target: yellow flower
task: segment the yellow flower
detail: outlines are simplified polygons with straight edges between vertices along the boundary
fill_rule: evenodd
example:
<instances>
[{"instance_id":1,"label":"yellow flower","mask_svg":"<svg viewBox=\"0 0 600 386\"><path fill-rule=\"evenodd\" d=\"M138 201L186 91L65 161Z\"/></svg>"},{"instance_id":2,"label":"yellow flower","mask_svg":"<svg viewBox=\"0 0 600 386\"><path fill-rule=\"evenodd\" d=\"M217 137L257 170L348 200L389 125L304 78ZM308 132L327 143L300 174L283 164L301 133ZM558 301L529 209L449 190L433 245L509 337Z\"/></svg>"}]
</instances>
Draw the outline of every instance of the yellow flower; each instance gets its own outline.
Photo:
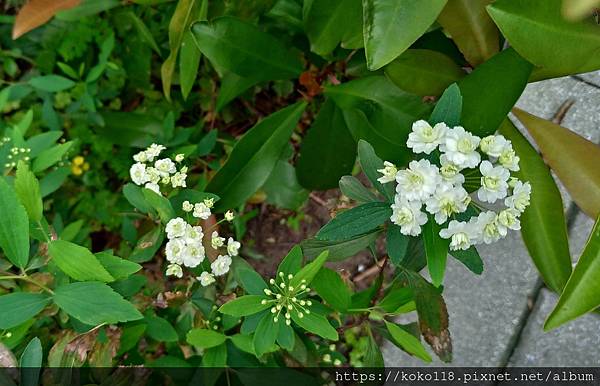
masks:
<instances>
[{"instance_id":1,"label":"yellow flower","mask_svg":"<svg viewBox=\"0 0 600 386\"><path fill-rule=\"evenodd\" d=\"M72 175L73 174L77 176L80 176L83 172L82 168L76 165L72 165L71 168Z\"/></svg>"},{"instance_id":2,"label":"yellow flower","mask_svg":"<svg viewBox=\"0 0 600 386\"><path fill-rule=\"evenodd\" d=\"M84 164L85 160L83 156L75 156L72 161L73 165L80 166Z\"/></svg>"}]
</instances>

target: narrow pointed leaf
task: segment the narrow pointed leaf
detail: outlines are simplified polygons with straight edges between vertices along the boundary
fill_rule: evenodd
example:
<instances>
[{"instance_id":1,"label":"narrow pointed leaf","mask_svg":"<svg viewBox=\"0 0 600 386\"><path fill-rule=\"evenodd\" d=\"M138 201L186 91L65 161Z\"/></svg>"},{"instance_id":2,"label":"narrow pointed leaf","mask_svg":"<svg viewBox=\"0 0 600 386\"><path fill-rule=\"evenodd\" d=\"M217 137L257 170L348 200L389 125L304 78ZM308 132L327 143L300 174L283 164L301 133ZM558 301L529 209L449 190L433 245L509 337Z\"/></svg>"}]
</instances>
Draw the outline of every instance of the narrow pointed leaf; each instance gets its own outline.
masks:
<instances>
[{"instance_id":1,"label":"narrow pointed leaf","mask_svg":"<svg viewBox=\"0 0 600 386\"><path fill-rule=\"evenodd\" d=\"M410 354L415 356L427 362L431 362L431 358L429 354L422 345L419 339L414 336L397 325L396 324L385 321L385 325L388 331L393 339L393 343L400 347L404 350Z\"/></svg>"},{"instance_id":2,"label":"narrow pointed leaf","mask_svg":"<svg viewBox=\"0 0 600 386\"><path fill-rule=\"evenodd\" d=\"M443 239L439 234L441 227L434 220L431 215L428 222L423 227L423 238L424 242L428 268L431 278L433 284L438 287L443 283L449 244L449 239Z\"/></svg>"},{"instance_id":3,"label":"narrow pointed leaf","mask_svg":"<svg viewBox=\"0 0 600 386\"><path fill-rule=\"evenodd\" d=\"M26 210L20 202L13 188L6 182L5 178L0 177L0 247L10 262L18 267L23 268L27 265L29 258L30 243L29 242L29 221Z\"/></svg>"},{"instance_id":4,"label":"narrow pointed leaf","mask_svg":"<svg viewBox=\"0 0 600 386\"><path fill-rule=\"evenodd\" d=\"M530 205L521 216L521 232L528 251L537 268L547 286L560 294L571 272L571 264L566 223L563 204L561 195L551 174L543 159L511 122L506 119L499 132L510 140L516 153L520 158L520 171L514 173L518 178L531 184L532 188Z\"/></svg>"},{"instance_id":5,"label":"narrow pointed leaf","mask_svg":"<svg viewBox=\"0 0 600 386\"><path fill-rule=\"evenodd\" d=\"M600 274L600 216L596 221L583 252L559 299L557 304L543 326L546 331L557 327L580 316L597 308L600 304L600 282L598 278Z\"/></svg>"},{"instance_id":6,"label":"narrow pointed leaf","mask_svg":"<svg viewBox=\"0 0 600 386\"><path fill-rule=\"evenodd\" d=\"M487 12L485 7L494 0L448 0L448 2L438 17L438 21L456 44L467 60L471 65L476 66L482 63L491 57L499 51L499 31Z\"/></svg>"},{"instance_id":7,"label":"narrow pointed leaf","mask_svg":"<svg viewBox=\"0 0 600 386\"><path fill-rule=\"evenodd\" d=\"M222 305L219 310L221 313L225 314L239 317L244 316L255 314L270 307L270 304L262 304L261 302L266 296L254 295L247 295L235 299L228 302Z\"/></svg>"},{"instance_id":8,"label":"narrow pointed leaf","mask_svg":"<svg viewBox=\"0 0 600 386\"><path fill-rule=\"evenodd\" d=\"M514 109L514 113L527 129L536 142L545 161L556 174L569 192L575 202L589 217L596 218L600 213L600 169L597 164L600 159L600 147L575 133L552 122L540 118L519 109Z\"/></svg>"},{"instance_id":9,"label":"narrow pointed leaf","mask_svg":"<svg viewBox=\"0 0 600 386\"><path fill-rule=\"evenodd\" d=\"M368 233L386 222L390 217L392 213L389 203L381 202L370 202L353 208L340 213L323 227L319 231L316 236L317 239L326 241L341 240L347 240L363 234Z\"/></svg>"}]
</instances>

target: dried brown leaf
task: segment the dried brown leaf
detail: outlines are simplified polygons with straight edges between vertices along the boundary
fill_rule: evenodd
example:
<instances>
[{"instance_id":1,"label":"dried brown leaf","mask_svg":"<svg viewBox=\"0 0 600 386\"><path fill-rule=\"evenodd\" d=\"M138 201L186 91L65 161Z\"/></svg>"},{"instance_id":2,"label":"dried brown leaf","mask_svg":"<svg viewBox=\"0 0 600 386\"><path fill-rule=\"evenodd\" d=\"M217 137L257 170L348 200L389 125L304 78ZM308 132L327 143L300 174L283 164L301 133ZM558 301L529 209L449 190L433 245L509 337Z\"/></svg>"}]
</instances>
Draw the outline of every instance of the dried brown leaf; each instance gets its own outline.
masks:
<instances>
[{"instance_id":1,"label":"dried brown leaf","mask_svg":"<svg viewBox=\"0 0 600 386\"><path fill-rule=\"evenodd\" d=\"M69 9L79 5L80 0L29 0L21 9L17 14L13 28L12 34L12 38L16 39L28 32L44 24L54 16L59 11Z\"/></svg>"}]
</instances>

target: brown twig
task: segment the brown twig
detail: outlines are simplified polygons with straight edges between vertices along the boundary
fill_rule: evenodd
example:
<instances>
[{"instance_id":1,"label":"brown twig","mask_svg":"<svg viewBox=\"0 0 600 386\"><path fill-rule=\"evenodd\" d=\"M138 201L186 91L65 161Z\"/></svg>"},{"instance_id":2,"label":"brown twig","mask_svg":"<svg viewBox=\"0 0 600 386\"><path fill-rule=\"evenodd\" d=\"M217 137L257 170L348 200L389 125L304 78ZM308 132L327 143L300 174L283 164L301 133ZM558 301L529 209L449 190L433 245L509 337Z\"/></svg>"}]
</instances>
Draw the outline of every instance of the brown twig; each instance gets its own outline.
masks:
<instances>
[{"instance_id":1,"label":"brown twig","mask_svg":"<svg viewBox=\"0 0 600 386\"><path fill-rule=\"evenodd\" d=\"M322 199L315 194L314 193L310 193L309 197L314 201L320 205L326 208L328 207L327 202Z\"/></svg>"},{"instance_id":2,"label":"brown twig","mask_svg":"<svg viewBox=\"0 0 600 386\"><path fill-rule=\"evenodd\" d=\"M377 263L357 275L353 278L353 282L357 283L366 279L381 272L383 269L387 260L387 257L385 257L377 262Z\"/></svg>"}]
</instances>

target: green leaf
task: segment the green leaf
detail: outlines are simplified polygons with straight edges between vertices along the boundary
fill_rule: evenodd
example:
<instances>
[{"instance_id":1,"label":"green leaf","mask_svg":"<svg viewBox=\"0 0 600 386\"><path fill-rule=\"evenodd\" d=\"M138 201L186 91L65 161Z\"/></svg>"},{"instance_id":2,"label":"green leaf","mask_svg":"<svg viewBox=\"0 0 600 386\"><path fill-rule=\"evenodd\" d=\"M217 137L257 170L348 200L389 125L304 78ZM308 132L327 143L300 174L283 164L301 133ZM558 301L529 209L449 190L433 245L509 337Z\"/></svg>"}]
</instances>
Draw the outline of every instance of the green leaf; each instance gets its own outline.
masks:
<instances>
[{"instance_id":1,"label":"green leaf","mask_svg":"<svg viewBox=\"0 0 600 386\"><path fill-rule=\"evenodd\" d=\"M276 323L274 321L274 317L271 313L267 313L260 321L254 334L253 344L256 355L259 357L268 352L275 343L279 330L279 323L283 323L283 319Z\"/></svg>"},{"instance_id":2,"label":"green leaf","mask_svg":"<svg viewBox=\"0 0 600 386\"><path fill-rule=\"evenodd\" d=\"M322 106L310 129L302 142L296 166L298 180L303 187L312 190L324 190L336 187L340 178L344 175L352 172L356 156L356 143L347 128L342 113L332 100L327 100ZM336 149L333 152L327 149ZM315 173L316 169L320 172Z\"/></svg>"},{"instance_id":3,"label":"green leaf","mask_svg":"<svg viewBox=\"0 0 600 386\"><path fill-rule=\"evenodd\" d=\"M180 59L180 85L183 98L186 99L192 89L198 74L201 56L201 53L195 43L194 36L190 30L185 30L181 46ZM202 0L201 4L199 8L197 18L200 20L206 20L208 8L208 0Z\"/></svg>"},{"instance_id":4,"label":"green leaf","mask_svg":"<svg viewBox=\"0 0 600 386\"><path fill-rule=\"evenodd\" d=\"M419 274L406 270L402 270L398 277L413 290L419 321L419 327L424 338L442 361L447 362L451 361L452 357L452 345L450 335L448 328L448 315L446 305L440 293L440 289L433 286L424 279Z\"/></svg>"},{"instance_id":5,"label":"green leaf","mask_svg":"<svg viewBox=\"0 0 600 386\"><path fill-rule=\"evenodd\" d=\"M30 319L44 309L50 300L50 299L47 295L38 293L15 292L6 295L0 296L0 307L3 311L0 315L0 329L5 330L19 325Z\"/></svg>"},{"instance_id":6,"label":"green leaf","mask_svg":"<svg viewBox=\"0 0 600 386\"><path fill-rule=\"evenodd\" d=\"M295 343L295 336L294 329L286 324L284 323L279 325L279 330L277 339L277 343L283 348L288 351L292 351L294 347Z\"/></svg>"},{"instance_id":7,"label":"green leaf","mask_svg":"<svg viewBox=\"0 0 600 386\"><path fill-rule=\"evenodd\" d=\"M37 89L41 91L52 92L57 92L65 90L70 88L74 86L75 82L67 78L57 75L43 75L45 76L40 76L29 79L28 84Z\"/></svg>"},{"instance_id":8,"label":"green leaf","mask_svg":"<svg viewBox=\"0 0 600 386\"><path fill-rule=\"evenodd\" d=\"M296 210L304 204L309 196L309 192L300 185L297 178L297 169L292 166L289 162L283 160L279 160L263 186L262 189L267 195L267 202L280 208Z\"/></svg>"},{"instance_id":9,"label":"green leaf","mask_svg":"<svg viewBox=\"0 0 600 386\"><path fill-rule=\"evenodd\" d=\"M429 220L423 227L423 240L424 242L428 268L431 278L433 284L438 288L443 282L450 239L444 239L438 234L442 227L438 224L437 224L432 216L429 216Z\"/></svg>"},{"instance_id":10,"label":"green leaf","mask_svg":"<svg viewBox=\"0 0 600 386\"><path fill-rule=\"evenodd\" d=\"M39 155L42 151L49 148L63 135L63 131L50 131L35 135L27 139L25 147L30 148L29 156L33 159Z\"/></svg>"},{"instance_id":11,"label":"green leaf","mask_svg":"<svg viewBox=\"0 0 600 386\"><path fill-rule=\"evenodd\" d=\"M385 73L394 84L403 90L421 96L435 96L439 95L451 84L465 76L464 70L450 58L444 54L436 51L424 49L408 49L384 68Z\"/></svg>"},{"instance_id":12,"label":"green leaf","mask_svg":"<svg viewBox=\"0 0 600 386\"><path fill-rule=\"evenodd\" d=\"M386 76L367 76L338 85L325 87L325 94L335 102L343 111L346 124L356 141L363 139L371 143L378 155L385 159L402 165L408 163L412 153L406 148L406 141L414 121L428 116L431 110L431 106L423 102L422 98L416 95L410 94L398 88Z\"/></svg>"},{"instance_id":13,"label":"green leaf","mask_svg":"<svg viewBox=\"0 0 600 386\"><path fill-rule=\"evenodd\" d=\"M267 285L260 275L250 267L241 267L235 271L236 278L239 282L242 287L249 295L263 295Z\"/></svg>"},{"instance_id":14,"label":"green leaf","mask_svg":"<svg viewBox=\"0 0 600 386\"><path fill-rule=\"evenodd\" d=\"M477 250L473 245L469 249L465 250L449 250L450 255L455 258L463 264L470 270L474 273L478 275L483 272L483 262Z\"/></svg>"},{"instance_id":15,"label":"green leaf","mask_svg":"<svg viewBox=\"0 0 600 386\"><path fill-rule=\"evenodd\" d=\"M160 50L151 32L142 20L133 12L129 11L126 14L131 20L142 40L160 56L161 54Z\"/></svg>"},{"instance_id":16,"label":"green leaf","mask_svg":"<svg viewBox=\"0 0 600 386\"><path fill-rule=\"evenodd\" d=\"M375 188L386 197L389 202L393 201L395 193L395 190L392 184L388 184L384 185L377 180L382 176L378 170L384 168L383 160L376 155L372 146L367 142L361 139L358 144L358 157L361 168L363 172L367 177L373 186Z\"/></svg>"},{"instance_id":17,"label":"green leaf","mask_svg":"<svg viewBox=\"0 0 600 386\"><path fill-rule=\"evenodd\" d=\"M153 209L151 205L147 202L142 191L142 188L132 183L128 183L123 186L123 194L129 203L137 209L144 213L152 213Z\"/></svg>"},{"instance_id":18,"label":"green leaf","mask_svg":"<svg viewBox=\"0 0 600 386\"><path fill-rule=\"evenodd\" d=\"M376 368L383 368L385 365L382 353L378 343L374 338L369 327L368 333L367 340L367 345L363 360L364 366Z\"/></svg>"},{"instance_id":19,"label":"green leaf","mask_svg":"<svg viewBox=\"0 0 600 386\"><path fill-rule=\"evenodd\" d=\"M30 247L29 240L29 220L25 209L18 199L12 187L10 187L4 178L0 176L0 247L9 261L17 267L23 268L28 264Z\"/></svg>"},{"instance_id":20,"label":"green leaf","mask_svg":"<svg viewBox=\"0 0 600 386\"><path fill-rule=\"evenodd\" d=\"M168 101L170 99L170 90L177 57L183 41L185 32L189 29L194 17L198 14L198 9L200 5L200 0L179 0L170 21L168 30L170 54L161 66L161 74L163 91Z\"/></svg>"},{"instance_id":21,"label":"green leaf","mask_svg":"<svg viewBox=\"0 0 600 386\"><path fill-rule=\"evenodd\" d=\"M509 48L500 52L478 67L470 74L458 82L463 99L462 117L461 122L466 129L481 137L493 134L498 128L518 99L523 92L532 69L532 65L516 53L515 49Z\"/></svg>"},{"instance_id":22,"label":"green leaf","mask_svg":"<svg viewBox=\"0 0 600 386\"><path fill-rule=\"evenodd\" d=\"M369 232L383 224L389 219L392 213L389 203L379 202L371 202L353 208L340 213L323 227L319 231L316 235L316 239L329 241L334 240L347 240Z\"/></svg>"},{"instance_id":23,"label":"green leaf","mask_svg":"<svg viewBox=\"0 0 600 386\"><path fill-rule=\"evenodd\" d=\"M71 147L74 142L70 141L65 143L59 144L41 152L35 159L32 164L32 170L35 174L43 171L61 161L65 155Z\"/></svg>"},{"instance_id":24,"label":"green leaf","mask_svg":"<svg viewBox=\"0 0 600 386\"><path fill-rule=\"evenodd\" d=\"M160 317L154 316L146 316L144 319L147 325L146 330L146 334L151 338L159 342L177 342L179 339L178 335L176 331L170 323L165 319Z\"/></svg>"},{"instance_id":25,"label":"green leaf","mask_svg":"<svg viewBox=\"0 0 600 386\"><path fill-rule=\"evenodd\" d=\"M281 271L286 275L291 274L295 274L302 268L303 253L302 249L300 245L295 245L282 260L278 267L277 272L278 276Z\"/></svg>"},{"instance_id":26,"label":"green leaf","mask_svg":"<svg viewBox=\"0 0 600 386\"><path fill-rule=\"evenodd\" d=\"M290 280L289 285L294 287L298 287L302 284L309 285L327 260L328 258L328 251L324 251L316 258L311 262L307 264Z\"/></svg>"},{"instance_id":27,"label":"green leaf","mask_svg":"<svg viewBox=\"0 0 600 386\"><path fill-rule=\"evenodd\" d=\"M352 49L362 47L362 9L360 0L329 0L327 1L312 1L304 3L304 28L311 45L311 51L323 56L330 54L336 48L341 41L341 47Z\"/></svg>"},{"instance_id":28,"label":"green leaf","mask_svg":"<svg viewBox=\"0 0 600 386\"><path fill-rule=\"evenodd\" d=\"M40 189L42 197L46 197L54 192L59 189L67 178L71 173L71 169L67 166L63 166L56 169L48 173L42 178L40 180Z\"/></svg>"},{"instance_id":29,"label":"green leaf","mask_svg":"<svg viewBox=\"0 0 600 386\"><path fill-rule=\"evenodd\" d=\"M388 224L386 238L386 249L392 263L397 266L401 264L407 253L409 241L409 237L401 233L400 227L394 224Z\"/></svg>"},{"instance_id":30,"label":"green leaf","mask_svg":"<svg viewBox=\"0 0 600 386\"><path fill-rule=\"evenodd\" d=\"M142 268L142 266L134 262L126 260L116 256L109 252L100 252L95 254L95 256L102 265L110 274L115 280L124 279L137 272Z\"/></svg>"},{"instance_id":31,"label":"green leaf","mask_svg":"<svg viewBox=\"0 0 600 386\"><path fill-rule=\"evenodd\" d=\"M471 65L476 66L482 63L491 57L499 51L499 34L496 26L486 11L486 5L490 4L493 0L448 0L447 4L439 15L438 20L445 32L449 35Z\"/></svg>"},{"instance_id":32,"label":"green leaf","mask_svg":"<svg viewBox=\"0 0 600 386\"><path fill-rule=\"evenodd\" d=\"M447 0L363 0L363 30L365 53L369 70L374 71L384 66L400 55L428 30L444 7Z\"/></svg>"},{"instance_id":33,"label":"green leaf","mask_svg":"<svg viewBox=\"0 0 600 386\"><path fill-rule=\"evenodd\" d=\"M25 348L19 360L19 366L21 369L21 380L20 385L25 386L34 386L38 385L40 369L41 369L43 358L43 351L40 339L35 336L28 344Z\"/></svg>"},{"instance_id":34,"label":"green leaf","mask_svg":"<svg viewBox=\"0 0 600 386\"><path fill-rule=\"evenodd\" d=\"M31 222L37 222L41 220L43 211L43 205L39 183L35 176L29 169L28 164L23 161L19 161L14 182L14 190L21 203L25 208Z\"/></svg>"},{"instance_id":35,"label":"green leaf","mask_svg":"<svg viewBox=\"0 0 600 386\"><path fill-rule=\"evenodd\" d=\"M351 294L348 287L338 273L327 268L321 268L318 272L313 281L312 286L320 297L337 311L344 312L347 310L350 305L351 299Z\"/></svg>"},{"instance_id":36,"label":"green leaf","mask_svg":"<svg viewBox=\"0 0 600 386\"><path fill-rule=\"evenodd\" d=\"M129 258L130 260L138 263L142 263L151 260L162 244L165 235L161 227L157 226L152 229L145 234L141 237L139 239Z\"/></svg>"},{"instance_id":37,"label":"green leaf","mask_svg":"<svg viewBox=\"0 0 600 386\"><path fill-rule=\"evenodd\" d=\"M196 43L201 52L218 68L233 72L242 77L251 77L257 80L274 80L296 78L301 72L303 66L297 55L289 50L285 45L273 36L262 31L255 25L229 16L225 16L206 22L195 23L192 28Z\"/></svg>"},{"instance_id":38,"label":"green leaf","mask_svg":"<svg viewBox=\"0 0 600 386\"><path fill-rule=\"evenodd\" d=\"M317 335L325 339L333 341L337 341L339 338L337 331L333 328L327 319L323 316L314 312L310 312L309 314L304 313L302 318L299 317L297 312L292 312L291 315L293 321L300 327L309 332Z\"/></svg>"},{"instance_id":39,"label":"green leaf","mask_svg":"<svg viewBox=\"0 0 600 386\"><path fill-rule=\"evenodd\" d=\"M115 280L106 269L101 264L95 256L86 248L64 240L54 240L48 244L48 253L51 257L53 262L66 274L76 280L85 281L97 281L110 282Z\"/></svg>"},{"instance_id":40,"label":"green leaf","mask_svg":"<svg viewBox=\"0 0 600 386\"><path fill-rule=\"evenodd\" d=\"M338 240L330 241L319 240L315 238L311 238L304 240L301 244L304 254L309 258L314 258L324 251L329 251L328 261L339 261L352 256L365 249L370 245L375 242L382 231L377 230L372 232L352 238L347 240L339 241Z\"/></svg>"},{"instance_id":41,"label":"green leaf","mask_svg":"<svg viewBox=\"0 0 600 386\"><path fill-rule=\"evenodd\" d=\"M580 22L571 22L564 19L561 14L561 0L499 0L488 6L488 12L503 34L518 53L536 66L542 68L541 73L533 74L536 80L592 71L600 69L600 56L592 54L600 50L600 37L598 25L590 19Z\"/></svg>"},{"instance_id":42,"label":"green leaf","mask_svg":"<svg viewBox=\"0 0 600 386\"><path fill-rule=\"evenodd\" d=\"M206 191L216 193L221 199L215 206L215 211L222 211L232 208L237 207L244 202L261 187L270 175L291 135L295 126L306 106L305 102L300 102L278 111L260 121L239 140L233 149L227 161L208 184Z\"/></svg>"},{"instance_id":43,"label":"green leaf","mask_svg":"<svg viewBox=\"0 0 600 386\"><path fill-rule=\"evenodd\" d=\"M446 89L438 102L437 102L429 120L429 123L433 125L442 122L446 123L449 126L455 126L460 125L462 109L462 98L460 90L456 84L452 84Z\"/></svg>"},{"instance_id":44,"label":"green leaf","mask_svg":"<svg viewBox=\"0 0 600 386\"><path fill-rule=\"evenodd\" d=\"M142 319L143 317L133 305L125 300L104 283L96 282L77 282L60 286L55 290L54 299L55 303L68 314L82 322L94 326L102 324L112 324Z\"/></svg>"},{"instance_id":45,"label":"green leaf","mask_svg":"<svg viewBox=\"0 0 600 386\"><path fill-rule=\"evenodd\" d=\"M171 219L175 217L175 212L169 200L165 197L147 188L143 188L142 192L146 200L157 212L162 222L165 224Z\"/></svg>"},{"instance_id":46,"label":"green leaf","mask_svg":"<svg viewBox=\"0 0 600 386\"><path fill-rule=\"evenodd\" d=\"M215 105L216 112L220 112L224 107L254 85L260 82L260 78L256 79L252 77L243 77L231 72L226 72L221 78L219 93Z\"/></svg>"},{"instance_id":47,"label":"green leaf","mask_svg":"<svg viewBox=\"0 0 600 386\"><path fill-rule=\"evenodd\" d=\"M520 158L520 171L515 173L518 178L531 184L532 188L529 206L522 215L520 219L523 239L531 257L546 284L553 290L560 293L564 287L571 273L571 263L566 222L561 194L550 172L543 159L511 122L506 119L499 132L510 140L516 153Z\"/></svg>"},{"instance_id":48,"label":"green leaf","mask_svg":"<svg viewBox=\"0 0 600 386\"><path fill-rule=\"evenodd\" d=\"M396 313L399 308L406 305L414 300L413 291L408 287L403 287L397 284L399 283L395 281L390 287L386 295L380 302L375 305L388 313Z\"/></svg>"},{"instance_id":49,"label":"green leaf","mask_svg":"<svg viewBox=\"0 0 600 386\"><path fill-rule=\"evenodd\" d=\"M202 358L202 366L210 368L226 367L227 363L227 346L224 344L218 346L206 349ZM219 369L214 370L220 373L223 370Z\"/></svg>"},{"instance_id":50,"label":"green leaf","mask_svg":"<svg viewBox=\"0 0 600 386\"><path fill-rule=\"evenodd\" d=\"M155 142L158 137L163 133L164 129L161 121L151 115L128 112L102 112L101 115L105 125L95 127L95 132L110 143L125 146L144 148Z\"/></svg>"},{"instance_id":51,"label":"green leaf","mask_svg":"<svg viewBox=\"0 0 600 386\"><path fill-rule=\"evenodd\" d=\"M189 331L186 337L187 342L192 345L198 347L205 349L218 346L224 343L228 338L222 333L216 331L205 329L201 329L197 328Z\"/></svg>"},{"instance_id":52,"label":"green leaf","mask_svg":"<svg viewBox=\"0 0 600 386\"><path fill-rule=\"evenodd\" d=\"M352 176L342 176L339 182L339 187L342 193L349 198L358 202L359 203L365 203L369 202L378 201L377 196L363 185L358 179Z\"/></svg>"},{"instance_id":53,"label":"green leaf","mask_svg":"<svg viewBox=\"0 0 600 386\"><path fill-rule=\"evenodd\" d=\"M392 338L392 342L396 345L404 350L410 354L415 356L427 362L431 362L432 359L421 343L420 340L396 324L385 321L385 325Z\"/></svg>"},{"instance_id":54,"label":"green leaf","mask_svg":"<svg viewBox=\"0 0 600 386\"><path fill-rule=\"evenodd\" d=\"M597 276L600 275L600 216L596 221L583 252L559 299L557 304L549 316L544 325L544 330L547 331L555 328L561 325L597 308L600 304L600 283Z\"/></svg>"},{"instance_id":55,"label":"green leaf","mask_svg":"<svg viewBox=\"0 0 600 386\"><path fill-rule=\"evenodd\" d=\"M255 314L270 307L270 304L262 304L261 301L265 299L265 296L255 295L247 295L232 300L222 305L219 309L221 313L238 317L246 316L250 315Z\"/></svg>"},{"instance_id":56,"label":"green leaf","mask_svg":"<svg viewBox=\"0 0 600 386\"><path fill-rule=\"evenodd\" d=\"M550 121L545 120L515 108L513 112L529 132L538 146L545 162L556 174L576 203L589 217L596 218L600 213L600 169L597 162L600 158L600 146L567 129L560 126Z\"/></svg>"}]
</instances>

